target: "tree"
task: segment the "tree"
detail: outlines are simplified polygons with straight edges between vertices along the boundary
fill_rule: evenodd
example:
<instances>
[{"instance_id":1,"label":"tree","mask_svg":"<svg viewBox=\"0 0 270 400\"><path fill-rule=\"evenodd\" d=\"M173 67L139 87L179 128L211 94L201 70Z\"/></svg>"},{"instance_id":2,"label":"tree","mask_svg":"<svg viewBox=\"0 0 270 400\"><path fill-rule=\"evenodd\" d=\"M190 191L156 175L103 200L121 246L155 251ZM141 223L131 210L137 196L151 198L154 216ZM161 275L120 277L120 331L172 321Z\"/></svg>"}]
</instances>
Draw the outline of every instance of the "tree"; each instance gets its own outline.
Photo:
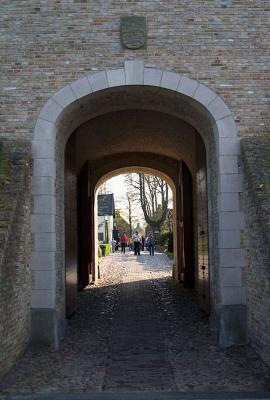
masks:
<instances>
[{"instance_id":1,"label":"tree","mask_svg":"<svg viewBox=\"0 0 270 400\"><path fill-rule=\"evenodd\" d=\"M132 232L133 222L136 222L137 220L138 219L133 216L133 213L136 207L136 200L133 193L127 192L126 197L127 208L129 227L129 233L130 237L132 236Z\"/></svg>"},{"instance_id":2,"label":"tree","mask_svg":"<svg viewBox=\"0 0 270 400\"><path fill-rule=\"evenodd\" d=\"M130 191L133 195L135 200L139 200L144 216L146 223L151 226L152 230L160 230L161 226L166 219L168 211L168 206L169 188L167 183L162 179L156 176L151 175L142 173L138 173L134 174L127 174L126 179L128 186L131 190Z\"/></svg>"},{"instance_id":3,"label":"tree","mask_svg":"<svg viewBox=\"0 0 270 400\"><path fill-rule=\"evenodd\" d=\"M118 209L115 210L115 215L114 222L116 229L118 229L121 233L124 232L128 232L129 228L129 225L127 221L122 217L121 213L122 212Z\"/></svg>"}]
</instances>

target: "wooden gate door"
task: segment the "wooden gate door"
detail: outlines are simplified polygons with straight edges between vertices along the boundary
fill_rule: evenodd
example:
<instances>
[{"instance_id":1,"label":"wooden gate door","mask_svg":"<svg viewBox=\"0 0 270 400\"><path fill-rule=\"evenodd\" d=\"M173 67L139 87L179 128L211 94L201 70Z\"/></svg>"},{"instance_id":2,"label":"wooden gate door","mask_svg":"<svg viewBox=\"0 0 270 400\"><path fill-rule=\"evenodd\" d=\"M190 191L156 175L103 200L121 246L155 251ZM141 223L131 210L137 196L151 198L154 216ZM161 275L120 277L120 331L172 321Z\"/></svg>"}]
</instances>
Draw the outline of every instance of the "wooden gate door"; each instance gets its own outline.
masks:
<instances>
[{"instance_id":1,"label":"wooden gate door","mask_svg":"<svg viewBox=\"0 0 270 400\"><path fill-rule=\"evenodd\" d=\"M194 251L193 215L192 177L184 162L180 161L179 168L179 176L177 192L177 240L178 262L178 280L184 283L184 287L193 288L195 283Z\"/></svg>"},{"instance_id":2,"label":"wooden gate door","mask_svg":"<svg viewBox=\"0 0 270 400\"><path fill-rule=\"evenodd\" d=\"M79 232L78 239L79 257L78 264L79 286L79 290L83 290L89 283L90 268L91 244L90 242L91 238L91 215L90 211L91 203L90 205L89 186L89 167L88 162L83 166L79 175L78 184L78 222Z\"/></svg>"},{"instance_id":3,"label":"wooden gate door","mask_svg":"<svg viewBox=\"0 0 270 400\"><path fill-rule=\"evenodd\" d=\"M198 287L200 299L200 306L208 315L210 312L210 283L209 268L208 245L208 205L207 186L206 163L205 151L202 147L202 145L198 139L197 146L198 151L197 156L197 172L196 176L197 194L197 228L198 258Z\"/></svg>"},{"instance_id":4,"label":"wooden gate door","mask_svg":"<svg viewBox=\"0 0 270 400\"><path fill-rule=\"evenodd\" d=\"M76 180L76 159L75 157L76 151L75 147L76 143L76 139L74 135L71 135L66 145L65 156L65 283L66 305L66 314L68 318L70 316L75 312L77 296L77 211Z\"/></svg>"},{"instance_id":5,"label":"wooden gate door","mask_svg":"<svg viewBox=\"0 0 270 400\"><path fill-rule=\"evenodd\" d=\"M194 253L194 245L193 212L193 197L192 178L190 173L185 163L182 163L182 191L183 199L182 203L183 211L183 228L184 234L183 233L184 264L184 286L192 289L195 285L195 276Z\"/></svg>"},{"instance_id":6,"label":"wooden gate door","mask_svg":"<svg viewBox=\"0 0 270 400\"><path fill-rule=\"evenodd\" d=\"M183 164L181 160L179 164L178 177L178 184L176 187L176 193L177 215L177 252L178 270L177 268L178 273L178 277L177 277L179 282L183 282L184 278L184 269L185 265L184 258L184 234L183 223L184 225L183 216L183 188L182 169Z\"/></svg>"}]
</instances>

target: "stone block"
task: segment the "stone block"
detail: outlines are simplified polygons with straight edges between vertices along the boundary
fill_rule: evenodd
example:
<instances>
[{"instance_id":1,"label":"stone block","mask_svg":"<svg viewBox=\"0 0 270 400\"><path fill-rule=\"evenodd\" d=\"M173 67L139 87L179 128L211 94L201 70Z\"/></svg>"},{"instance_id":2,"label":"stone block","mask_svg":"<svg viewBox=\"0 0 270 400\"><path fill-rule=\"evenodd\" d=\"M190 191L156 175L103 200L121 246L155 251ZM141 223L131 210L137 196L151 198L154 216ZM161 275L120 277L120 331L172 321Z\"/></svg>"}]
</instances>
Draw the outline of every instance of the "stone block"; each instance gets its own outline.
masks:
<instances>
[{"instance_id":1,"label":"stone block","mask_svg":"<svg viewBox=\"0 0 270 400\"><path fill-rule=\"evenodd\" d=\"M78 100L77 99L74 93L69 85L67 85L55 93L52 98L56 103L60 105L63 109L68 106L72 103Z\"/></svg>"},{"instance_id":2,"label":"stone block","mask_svg":"<svg viewBox=\"0 0 270 400\"><path fill-rule=\"evenodd\" d=\"M221 301L223 305L234 305L238 304L238 305L242 304L242 305L246 304L246 290L244 287L240 286L225 286L220 288L221 294Z\"/></svg>"},{"instance_id":3,"label":"stone block","mask_svg":"<svg viewBox=\"0 0 270 400\"><path fill-rule=\"evenodd\" d=\"M31 228L33 233L48 233L55 232L55 215L53 214L36 214L31 216Z\"/></svg>"},{"instance_id":4,"label":"stone block","mask_svg":"<svg viewBox=\"0 0 270 400\"><path fill-rule=\"evenodd\" d=\"M34 133L34 140L40 140L51 141L53 144L55 141L54 136L54 125L53 123L40 118L38 118L38 119L35 126Z\"/></svg>"},{"instance_id":5,"label":"stone block","mask_svg":"<svg viewBox=\"0 0 270 400\"><path fill-rule=\"evenodd\" d=\"M143 85L144 80L143 77L144 69L144 65L143 61L139 60L134 60L136 61L125 61L125 67L126 85Z\"/></svg>"},{"instance_id":6,"label":"stone block","mask_svg":"<svg viewBox=\"0 0 270 400\"><path fill-rule=\"evenodd\" d=\"M182 76L176 73L167 71L163 71L160 87L172 90L176 90L178 86L181 77Z\"/></svg>"},{"instance_id":7,"label":"stone block","mask_svg":"<svg viewBox=\"0 0 270 400\"><path fill-rule=\"evenodd\" d=\"M242 279L241 277L242 273L242 269L240 268L220 268L219 274L220 278L220 287L228 287L226 286L232 287L236 286L237 287L241 287L242 285Z\"/></svg>"},{"instance_id":8,"label":"stone block","mask_svg":"<svg viewBox=\"0 0 270 400\"><path fill-rule=\"evenodd\" d=\"M232 305L224 305L220 308L218 317L219 321L218 338L219 344L223 347L228 347L234 345L243 345L247 343L247 309L245 305L237 304Z\"/></svg>"},{"instance_id":9,"label":"stone block","mask_svg":"<svg viewBox=\"0 0 270 400\"><path fill-rule=\"evenodd\" d=\"M33 176L31 180L32 182L32 195L55 195L55 180L51 177Z\"/></svg>"},{"instance_id":10,"label":"stone block","mask_svg":"<svg viewBox=\"0 0 270 400\"><path fill-rule=\"evenodd\" d=\"M207 107L210 112L216 121L217 121L231 115L231 113L230 111L224 102L220 97L216 97Z\"/></svg>"},{"instance_id":11,"label":"stone block","mask_svg":"<svg viewBox=\"0 0 270 400\"><path fill-rule=\"evenodd\" d=\"M48 219L51 215L56 213L55 197L54 196L46 195L36 195L38 196L33 196L34 198L34 214L45 214Z\"/></svg>"},{"instance_id":12,"label":"stone block","mask_svg":"<svg viewBox=\"0 0 270 400\"><path fill-rule=\"evenodd\" d=\"M108 84L106 72L102 71L91 75L88 75L88 79L90 84L93 91L93 92L101 90L108 88Z\"/></svg>"},{"instance_id":13,"label":"stone block","mask_svg":"<svg viewBox=\"0 0 270 400\"><path fill-rule=\"evenodd\" d=\"M217 96L214 92L204 85L203 84L199 84L197 87L193 96L194 99L198 101L205 106L209 106L207 105L214 100Z\"/></svg>"},{"instance_id":14,"label":"stone block","mask_svg":"<svg viewBox=\"0 0 270 400\"><path fill-rule=\"evenodd\" d=\"M234 229L236 230L223 230L219 231L219 248L223 248L224 249L229 248L227 249L232 249L236 248L236 249L240 248L240 230L238 229Z\"/></svg>"},{"instance_id":15,"label":"stone block","mask_svg":"<svg viewBox=\"0 0 270 400\"><path fill-rule=\"evenodd\" d=\"M220 249L220 266L223 267L245 267L247 263L245 255L245 250L243 249Z\"/></svg>"},{"instance_id":16,"label":"stone block","mask_svg":"<svg viewBox=\"0 0 270 400\"><path fill-rule=\"evenodd\" d=\"M54 144L52 141L42 140L35 140L33 141L32 142L32 154L33 158L53 158L54 156Z\"/></svg>"},{"instance_id":17,"label":"stone block","mask_svg":"<svg viewBox=\"0 0 270 400\"><path fill-rule=\"evenodd\" d=\"M240 139L238 138L219 138L219 152L220 156L236 156L240 154Z\"/></svg>"},{"instance_id":18,"label":"stone block","mask_svg":"<svg viewBox=\"0 0 270 400\"><path fill-rule=\"evenodd\" d=\"M239 194L237 193L222 193L218 195L218 210L221 211L239 211Z\"/></svg>"},{"instance_id":19,"label":"stone block","mask_svg":"<svg viewBox=\"0 0 270 400\"><path fill-rule=\"evenodd\" d=\"M31 306L34 310L35 308L39 309L50 308L52 309L55 305L55 295L54 290L37 290L33 289L31 293Z\"/></svg>"},{"instance_id":20,"label":"stone block","mask_svg":"<svg viewBox=\"0 0 270 400\"><path fill-rule=\"evenodd\" d=\"M55 350L59 350L59 343L60 339L63 335L65 327L65 322L64 318L60 318L56 311L53 307L43 308L33 308L31 311L31 325L30 346L38 346L43 345L52 346Z\"/></svg>"},{"instance_id":21,"label":"stone block","mask_svg":"<svg viewBox=\"0 0 270 400\"><path fill-rule=\"evenodd\" d=\"M32 236L34 236L34 251L55 251L56 249L56 234L54 233L36 233Z\"/></svg>"},{"instance_id":22,"label":"stone block","mask_svg":"<svg viewBox=\"0 0 270 400\"><path fill-rule=\"evenodd\" d=\"M226 117L222 119L221 119L216 122L219 135L220 138L236 138L237 136L237 134L234 118L230 115ZM220 100L217 99L217 103L220 104ZM220 106L221 108L223 107L221 106Z\"/></svg>"},{"instance_id":23,"label":"stone block","mask_svg":"<svg viewBox=\"0 0 270 400\"><path fill-rule=\"evenodd\" d=\"M228 211L223 211L219 213L219 221L220 229L221 231L226 230L234 230L243 229L244 227L244 216L242 212L237 211L233 211L227 212Z\"/></svg>"},{"instance_id":24,"label":"stone block","mask_svg":"<svg viewBox=\"0 0 270 400\"><path fill-rule=\"evenodd\" d=\"M54 269L55 267L55 252L51 251L52 252L44 251L36 251L32 252L31 261L31 269L34 270L47 270Z\"/></svg>"},{"instance_id":25,"label":"stone block","mask_svg":"<svg viewBox=\"0 0 270 400\"><path fill-rule=\"evenodd\" d=\"M55 271L53 270L33 270L32 273L34 285L33 289L36 290L55 290Z\"/></svg>"},{"instance_id":26,"label":"stone block","mask_svg":"<svg viewBox=\"0 0 270 400\"><path fill-rule=\"evenodd\" d=\"M220 177L219 188L219 192L224 193L242 192L243 191L243 187L242 178L240 174L221 174Z\"/></svg>"},{"instance_id":27,"label":"stone block","mask_svg":"<svg viewBox=\"0 0 270 400\"><path fill-rule=\"evenodd\" d=\"M108 83L109 87L121 86L125 86L125 73L123 68L119 69L118 69L107 71L107 75Z\"/></svg>"},{"instance_id":28,"label":"stone block","mask_svg":"<svg viewBox=\"0 0 270 400\"><path fill-rule=\"evenodd\" d=\"M237 174L238 172L238 165L237 156L220 156L219 158L219 162L220 174Z\"/></svg>"},{"instance_id":29,"label":"stone block","mask_svg":"<svg viewBox=\"0 0 270 400\"><path fill-rule=\"evenodd\" d=\"M39 118L50 122L55 123L58 118L63 111L63 108L57 103L53 100L51 99L47 101L47 102L42 109L39 115Z\"/></svg>"},{"instance_id":30,"label":"stone block","mask_svg":"<svg viewBox=\"0 0 270 400\"><path fill-rule=\"evenodd\" d=\"M159 87L161 83L162 73L163 71L158 69L150 68L144 68L144 85L155 86Z\"/></svg>"},{"instance_id":31,"label":"stone block","mask_svg":"<svg viewBox=\"0 0 270 400\"><path fill-rule=\"evenodd\" d=\"M88 80L87 77L85 77L83 78L78 80L74 82L70 85L77 99L79 99L83 97L88 95L88 94L92 93L92 89Z\"/></svg>"},{"instance_id":32,"label":"stone block","mask_svg":"<svg viewBox=\"0 0 270 400\"><path fill-rule=\"evenodd\" d=\"M55 179L56 175L56 168L55 161L54 159L46 158L48 159L42 158L43 159L38 158L40 159L34 159L33 168L33 176L42 177L50 177Z\"/></svg>"},{"instance_id":33,"label":"stone block","mask_svg":"<svg viewBox=\"0 0 270 400\"><path fill-rule=\"evenodd\" d=\"M183 76L182 77L179 84L177 91L183 94L188 96L193 97L194 94L199 84L198 82L187 77Z\"/></svg>"}]
</instances>

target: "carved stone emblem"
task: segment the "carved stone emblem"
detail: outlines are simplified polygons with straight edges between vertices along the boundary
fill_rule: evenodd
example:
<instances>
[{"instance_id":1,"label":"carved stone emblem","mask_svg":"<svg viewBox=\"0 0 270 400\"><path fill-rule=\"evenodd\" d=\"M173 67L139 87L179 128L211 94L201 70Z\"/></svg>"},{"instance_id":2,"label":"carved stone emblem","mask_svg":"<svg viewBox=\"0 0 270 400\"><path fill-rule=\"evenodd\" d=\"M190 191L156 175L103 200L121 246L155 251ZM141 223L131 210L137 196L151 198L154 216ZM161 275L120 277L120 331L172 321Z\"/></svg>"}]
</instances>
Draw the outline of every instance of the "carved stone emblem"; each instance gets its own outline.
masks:
<instances>
[{"instance_id":1,"label":"carved stone emblem","mask_svg":"<svg viewBox=\"0 0 270 400\"><path fill-rule=\"evenodd\" d=\"M121 40L123 46L129 49L138 49L146 46L146 42L147 35L146 22L146 18L139 16L128 16L124 17L121 17Z\"/></svg>"}]
</instances>

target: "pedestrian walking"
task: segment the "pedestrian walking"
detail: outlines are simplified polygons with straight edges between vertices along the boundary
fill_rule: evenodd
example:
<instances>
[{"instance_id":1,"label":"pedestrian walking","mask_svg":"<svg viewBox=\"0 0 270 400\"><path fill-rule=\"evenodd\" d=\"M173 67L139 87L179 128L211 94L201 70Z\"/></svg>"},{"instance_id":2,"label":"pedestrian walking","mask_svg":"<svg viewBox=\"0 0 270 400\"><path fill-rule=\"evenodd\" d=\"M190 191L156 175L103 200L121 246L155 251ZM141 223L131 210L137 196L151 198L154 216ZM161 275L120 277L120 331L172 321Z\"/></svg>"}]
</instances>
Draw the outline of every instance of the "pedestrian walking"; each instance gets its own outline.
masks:
<instances>
[{"instance_id":1,"label":"pedestrian walking","mask_svg":"<svg viewBox=\"0 0 270 400\"><path fill-rule=\"evenodd\" d=\"M141 238L141 237L138 232L139 231L135 231L135 232L132 237L134 248L134 255L140 255Z\"/></svg>"},{"instance_id":2,"label":"pedestrian walking","mask_svg":"<svg viewBox=\"0 0 270 400\"><path fill-rule=\"evenodd\" d=\"M147 244L149 251L150 255L154 255L154 248L155 240L153 235L151 233L147 240Z\"/></svg>"},{"instance_id":3,"label":"pedestrian walking","mask_svg":"<svg viewBox=\"0 0 270 400\"><path fill-rule=\"evenodd\" d=\"M125 250L128 240L128 238L125 232L123 232L120 238L121 248L121 252L125 254Z\"/></svg>"},{"instance_id":4,"label":"pedestrian walking","mask_svg":"<svg viewBox=\"0 0 270 400\"><path fill-rule=\"evenodd\" d=\"M141 246L143 252L144 250L145 242L145 238L142 234L141 241Z\"/></svg>"},{"instance_id":5,"label":"pedestrian walking","mask_svg":"<svg viewBox=\"0 0 270 400\"><path fill-rule=\"evenodd\" d=\"M116 246L117 243L115 239L113 238L111 242L112 250L113 254L115 252Z\"/></svg>"},{"instance_id":6,"label":"pedestrian walking","mask_svg":"<svg viewBox=\"0 0 270 400\"><path fill-rule=\"evenodd\" d=\"M146 236L145 240L145 244L146 250L150 250L148 248L148 236Z\"/></svg>"}]
</instances>

